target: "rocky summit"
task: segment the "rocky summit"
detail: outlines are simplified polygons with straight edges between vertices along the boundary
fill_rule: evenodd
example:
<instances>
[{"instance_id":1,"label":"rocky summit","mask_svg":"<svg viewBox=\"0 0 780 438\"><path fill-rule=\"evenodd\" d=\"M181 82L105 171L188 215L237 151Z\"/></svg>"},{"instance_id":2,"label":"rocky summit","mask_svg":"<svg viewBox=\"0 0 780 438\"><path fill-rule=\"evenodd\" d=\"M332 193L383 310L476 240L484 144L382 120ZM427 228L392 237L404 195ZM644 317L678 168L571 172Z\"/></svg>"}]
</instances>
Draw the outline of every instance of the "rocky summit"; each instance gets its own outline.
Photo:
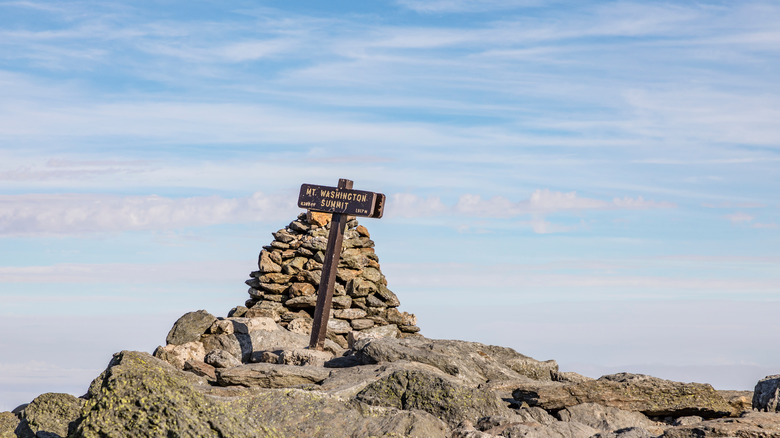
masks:
<instances>
[{"instance_id":1,"label":"rocky summit","mask_svg":"<svg viewBox=\"0 0 780 438\"><path fill-rule=\"evenodd\" d=\"M367 230L351 220L339 268L337 291L341 304L333 309L324 351L307 349L323 251L329 218L318 215L301 215L287 227L274 233L274 241L260 253L258 270L250 273L250 300L219 318L204 310L186 313L173 324L164 344L151 353L131 351L117 352L82 397L56 393L44 394L10 412L0 412L0 438L13 437L425 437L485 438L494 437L565 438L705 438L709 437L780 438L780 374L759 380L754 391L716 391L708 384L674 382L640 374L620 373L593 379L571 372L561 372L555 360L539 361L509 348L465 341L429 339L420 334L414 315L398 310L399 298L388 289Z\"/></svg>"}]
</instances>

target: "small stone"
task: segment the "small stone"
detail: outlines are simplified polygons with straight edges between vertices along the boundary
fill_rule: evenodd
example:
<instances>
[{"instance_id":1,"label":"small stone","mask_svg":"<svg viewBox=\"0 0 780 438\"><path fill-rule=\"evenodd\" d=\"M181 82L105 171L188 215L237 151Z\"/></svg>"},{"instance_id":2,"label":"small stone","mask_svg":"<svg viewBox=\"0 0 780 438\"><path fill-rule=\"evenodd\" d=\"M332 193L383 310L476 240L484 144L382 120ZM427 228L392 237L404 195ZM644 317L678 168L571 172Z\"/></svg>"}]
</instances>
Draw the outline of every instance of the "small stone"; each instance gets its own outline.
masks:
<instances>
[{"instance_id":1,"label":"small stone","mask_svg":"<svg viewBox=\"0 0 780 438\"><path fill-rule=\"evenodd\" d=\"M301 233L306 233L310 230L310 226L299 221L294 221L288 225L291 230Z\"/></svg>"},{"instance_id":2,"label":"small stone","mask_svg":"<svg viewBox=\"0 0 780 438\"><path fill-rule=\"evenodd\" d=\"M215 334L232 334L235 332L233 322L230 320L216 320L211 326L208 330L208 333Z\"/></svg>"},{"instance_id":3,"label":"small stone","mask_svg":"<svg viewBox=\"0 0 780 438\"><path fill-rule=\"evenodd\" d=\"M290 246L289 244L278 241L273 241L270 245L274 248L285 250L290 248ZM282 256L284 259L283 255Z\"/></svg>"},{"instance_id":4,"label":"small stone","mask_svg":"<svg viewBox=\"0 0 780 438\"><path fill-rule=\"evenodd\" d=\"M334 356L331 352L308 349L292 349L282 351L277 362L278 364L302 366L313 366L322 367L326 361L331 360Z\"/></svg>"},{"instance_id":5,"label":"small stone","mask_svg":"<svg viewBox=\"0 0 780 438\"><path fill-rule=\"evenodd\" d=\"M293 244L297 242L292 242L294 243L290 244L291 249L284 250L281 254L282 260L285 260L290 259L295 257L297 253L297 249L292 249Z\"/></svg>"},{"instance_id":6,"label":"small stone","mask_svg":"<svg viewBox=\"0 0 780 438\"><path fill-rule=\"evenodd\" d=\"M344 285L337 281L336 281L334 285L334 296L337 296L346 295L346 289Z\"/></svg>"},{"instance_id":7,"label":"small stone","mask_svg":"<svg viewBox=\"0 0 780 438\"><path fill-rule=\"evenodd\" d=\"M362 330L370 328L374 326L375 324L373 320L369 319L353 319L350 323L353 329L356 330Z\"/></svg>"},{"instance_id":8,"label":"small stone","mask_svg":"<svg viewBox=\"0 0 780 438\"><path fill-rule=\"evenodd\" d=\"M255 306L255 307L249 309L244 316L249 317L266 317L271 319L277 322L281 319L278 311L274 309L264 308L259 307Z\"/></svg>"},{"instance_id":9,"label":"small stone","mask_svg":"<svg viewBox=\"0 0 780 438\"><path fill-rule=\"evenodd\" d=\"M260 284L260 280L257 278L251 278L247 280L246 279L245 284L248 286L252 288L258 289Z\"/></svg>"},{"instance_id":10,"label":"small stone","mask_svg":"<svg viewBox=\"0 0 780 438\"><path fill-rule=\"evenodd\" d=\"M370 237L369 233L365 226L361 225L358 225L355 230L360 236L366 237Z\"/></svg>"},{"instance_id":11,"label":"small stone","mask_svg":"<svg viewBox=\"0 0 780 438\"><path fill-rule=\"evenodd\" d=\"M302 310L295 312L285 312L280 315L282 321L289 322L290 322L297 318L304 318L311 319L311 315L309 315L306 311Z\"/></svg>"},{"instance_id":12,"label":"small stone","mask_svg":"<svg viewBox=\"0 0 780 438\"><path fill-rule=\"evenodd\" d=\"M215 367L212 366L204 362L198 361L188 360L184 365L183 370L191 372L199 376L205 377L212 380L216 380Z\"/></svg>"},{"instance_id":13,"label":"small stone","mask_svg":"<svg viewBox=\"0 0 780 438\"><path fill-rule=\"evenodd\" d=\"M309 223L313 226L319 227L323 227L328 224L331 220L333 214L321 212L309 211L307 217Z\"/></svg>"},{"instance_id":14,"label":"small stone","mask_svg":"<svg viewBox=\"0 0 780 438\"><path fill-rule=\"evenodd\" d=\"M320 270L323 268L323 264L315 261L316 260L309 259L306 263L304 267L304 269L311 271L314 270Z\"/></svg>"},{"instance_id":15,"label":"small stone","mask_svg":"<svg viewBox=\"0 0 780 438\"><path fill-rule=\"evenodd\" d=\"M402 332L409 333L416 333L420 331L420 328L416 326L400 326L398 327Z\"/></svg>"},{"instance_id":16,"label":"small stone","mask_svg":"<svg viewBox=\"0 0 780 438\"><path fill-rule=\"evenodd\" d=\"M203 361L206 353L204 346L201 342L194 341L178 345L173 344L169 344L163 347L161 346L156 349L154 353L154 356L165 361L178 368L183 369L185 364L188 360Z\"/></svg>"},{"instance_id":17,"label":"small stone","mask_svg":"<svg viewBox=\"0 0 780 438\"><path fill-rule=\"evenodd\" d=\"M263 297L264 300L276 302L281 302L285 299L284 298L286 295L279 294L265 293Z\"/></svg>"},{"instance_id":18,"label":"small stone","mask_svg":"<svg viewBox=\"0 0 780 438\"><path fill-rule=\"evenodd\" d=\"M244 316L248 309L247 307L243 306L237 306L233 308L228 312L228 317L240 317Z\"/></svg>"},{"instance_id":19,"label":"small stone","mask_svg":"<svg viewBox=\"0 0 780 438\"><path fill-rule=\"evenodd\" d=\"M294 275L302 271L305 265L308 260L304 257L295 257L290 261L286 263L282 266L282 270L285 274Z\"/></svg>"},{"instance_id":20,"label":"small stone","mask_svg":"<svg viewBox=\"0 0 780 438\"><path fill-rule=\"evenodd\" d=\"M367 309L366 301L365 297L361 297L357 298L353 298L352 301L352 306L350 307L355 307L363 309Z\"/></svg>"},{"instance_id":21,"label":"small stone","mask_svg":"<svg viewBox=\"0 0 780 438\"><path fill-rule=\"evenodd\" d=\"M366 267L368 268L363 269L360 276L367 280L371 282L376 283L380 282L382 275L378 269L374 268Z\"/></svg>"},{"instance_id":22,"label":"small stone","mask_svg":"<svg viewBox=\"0 0 780 438\"><path fill-rule=\"evenodd\" d=\"M378 292L378 287L374 284L367 281L359 277L347 282L346 290L347 294L353 297L365 297L374 292Z\"/></svg>"},{"instance_id":23,"label":"small stone","mask_svg":"<svg viewBox=\"0 0 780 438\"><path fill-rule=\"evenodd\" d=\"M356 277L361 274L360 270L345 268L339 268L337 271L337 278L345 282L348 282Z\"/></svg>"},{"instance_id":24,"label":"small stone","mask_svg":"<svg viewBox=\"0 0 780 438\"><path fill-rule=\"evenodd\" d=\"M269 351L263 351L259 356L255 356L255 362L264 363L270 363L274 364L278 363L279 359L279 355L277 352Z\"/></svg>"},{"instance_id":25,"label":"small stone","mask_svg":"<svg viewBox=\"0 0 780 438\"><path fill-rule=\"evenodd\" d=\"M350 320L364 318L367 314L365 310L356 308L350 308L346 309L340 309L334 311L334 316L341 319Z\"/></svg>"},{"instance_id":26,"label":"small stone","mask_svg":"<svg viewBox=\"0 0 780 438\"><path fill-rule=\"evenodd\" d=\"M313 322L311 318L301 318L299 317L289 322L287 326L287 330L296 333L307 335L311 334L312 324Z\"/></svg>"},{"instance_id":27,"label":"small stone","mask_svg":"<svg viewBox=\"0 0 780 438\"><path fill-rule=\"evenodd\" d=\"M296 255L304 257L313 257L314 253L310 250L306 248L301 247L296 250Z\"/></svg>"},{"instance_id":28,"label":"small stone","mask_svg":"<svg viewBox=\"0 0 780 438\"><path fill-rule=\"evenodd\" d=\"M394 338L399 338L399 331L396 325L385 325L383 326L377 326L358 332L353 331L348 334L347 340L349 349L353 349L356 341L364 339Z\"/></svg>"},{"instance_id":29,"label":"small stone","mask_svg":"<svg viewBox=\"0 0 780 438\"><path fill-rule=\"evenodd\" d=\"M304 296L312 295L316 293L316 289L312 284L308 283L294 283L289 287L289 292L293 297Z\"/></svg>"},{"instance_id":30,"label":"small stone","mask_svg":"<svg viewBox=\"0 0 780 438\"><path fill-rule=\"evenodd\" d=\"M291 241L296 240L296 236L290 234L286 229L282 229L272 234L275 240L280 242L287 243L289 244Z\"/></svg>"},{"instance_id":31,"label":"small stone","mask_svg":"<svg viewBox=\"0 0 780 438\"><path fill-rule=\"evenodd\" d=\"M296 278L297 278L301 281L310 283L315 286L319 286L321 280L322 270L318 270L316 271L302 271L298 274Z\"/></svg>"},{"instance_id":32,"label":"small stone","mask_svg":"<svg viewBox=\"0 0 780 438\"><path fill-rule=\"evenodd\" d=\"M313 256L314 260L320 263L324 263L325 260L324 253L323 251L319 251Z\"/></svg>"},{"instance_id":33,"label":"small stone","mask_svg":"<svg viewBox=\"0 0 780 438\"><path fill-rule=\"evenodd\" d=\"M344 295L339 295L332 298L332 305L334 309L349 309L353 301L351 297Z\"/></svg>"},{"instance_id":34,"label":"small stone","mask_svg":"<svg viewBox=\"0 0 780 438\"><path fill-rule=\"evenodd\" d=\"M344 334L348 333L352 330L351 325L347 321L336 319L329 319L327 325L327 330L332 332L336 334Z\"/></svg>"},{"instance_id":35,"label":"small stone","mask_svg":"<svg viewBox=\"0 0 780 438\"><path fill-rule=\"evenodd\" d=\"M281 266L276 262L272 260L269 251L263 250L260 254L258 265L261 272L268 273L281 272ZM279 262L281 262L281 258L280 258Z\"/></svg>"},{"instance_id":36,"label":"small stone","mask_svg":"<svg viewBox=\"0 0 780 438\"><path fill-rule=\"evenodd\" d=\"M260 283L260 288L264 291L269 292L273 294L281 294L285 292L288 286L287 284L267 283Z\"/></svg>"},{"instance_id":37,"label":"small stone","mask_svg":"<svg viewBox=\"0 0 780 438\"><path fill-rule=\"evenodd\" d=\"M228 368L241 365L241 362L231 354L225 351L226 350L217 349L210 352L206 355L204 359L205 363L210 365L216 368Z\"/></svg>"},{"instance_id":38,"label":"small stone","mask_svg":"<svg viewBox=\"0 0 780 438\"><path fill-rule=\"evenodd\" d=\"M315 237L310 239L309 239L302 242L302 247L303 247L315 252L318 251L325 251L327 247L327 239L324 237Z\"/></svg>"},{"instance_id":39,"label":"small stone","mask_svg":"<svg viewBox=\"0 0 780 438\"><path fill-rule=\"evenodd\" d=\"M286 307L296 309L315 307L317 299L316 295L311 295L307 296L300 296L292 298L288 300L284 303Z\"/></svg>"},{"instance_id":40,"label":"small stone","mask_svg":"<svg viewBox=\"0 0 780 438\"><path fill-rule=\"evenodd\" d=\"M292 276L287 274L279 273L270 273L262 275L258 278L261 283L269 283L284 284L289 282Z\"/></svg>"},{"instance_id":41,"label":"small stone","mask_svg":"<svg viewBox=\"0 0 780 438\"><path fill-rule=\"evenodd\" d=\"M369 307L373 307L382 308L386 307L385 303L374 294L372 294L367 297L366 298L366 302Z\"/></svg>"},{"instance_id":42,"label":"small stone","mask_svg":"<svg viewBox=\"0 0 780 438\"><path fill-rule=\"evenodd\" d=\"M257 317L246 318L241 321L246 327L246 333L250 333L254 331L260 330L267 331L276 331L280 328L276 325L276 321L272 318L268 317L259 316ZM240 332L244 333L243 331Z\"/></svg>"},{"instance_id":43,"label":"small stone","mask_svg":"<svg viewBox=\"0 0 780 438\"><path fill-rule=\"evenodd\" d=\"M378 289L378 294L385 302L388 307L396 307L400 306L400 301L397 296L384 285L380 285Z\"/></svg>"},{"instance_id":44,"label":"small stone","mask_svg":"<svg viewBox=\"0 0 780 438\"><path fill-rule=\"evenodd\" d=\"M264 295L266 295L261 290L253 288L249 288L248 291L249 296L250 294L250 299L256 302L262 301L264 299ZM254 304L253 305L249 305L247 301L247 307L251 308Z\"/></svg>"}]
</instances>

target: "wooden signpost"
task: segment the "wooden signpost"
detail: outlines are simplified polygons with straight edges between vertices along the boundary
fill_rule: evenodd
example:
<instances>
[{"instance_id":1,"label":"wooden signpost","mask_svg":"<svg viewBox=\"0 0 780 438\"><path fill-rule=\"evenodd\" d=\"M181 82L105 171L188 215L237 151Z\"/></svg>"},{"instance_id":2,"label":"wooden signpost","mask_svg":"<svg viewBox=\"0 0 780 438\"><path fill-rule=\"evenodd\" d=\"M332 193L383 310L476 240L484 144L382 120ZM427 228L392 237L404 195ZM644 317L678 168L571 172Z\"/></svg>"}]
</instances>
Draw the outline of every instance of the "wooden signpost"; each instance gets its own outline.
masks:
<instances>
[{"instance_id":1,"label":"wooden signpost","mask_svg":"<svg viewBox=\"0 0 780 438\"><path fill-rule=\"evenodd\" d=\"M309 347L311 349L322 350L324 344L332 301L338 265L348 216L359 216L377 218L382 218L385 201L385 194L357 190L353 190L353 181L346 179L339 179L338 187L331 187L303 184L300 191L298 202L299 207L314 211L332 213L329 236L320 281Z\"/></svg>"}]
</instances>

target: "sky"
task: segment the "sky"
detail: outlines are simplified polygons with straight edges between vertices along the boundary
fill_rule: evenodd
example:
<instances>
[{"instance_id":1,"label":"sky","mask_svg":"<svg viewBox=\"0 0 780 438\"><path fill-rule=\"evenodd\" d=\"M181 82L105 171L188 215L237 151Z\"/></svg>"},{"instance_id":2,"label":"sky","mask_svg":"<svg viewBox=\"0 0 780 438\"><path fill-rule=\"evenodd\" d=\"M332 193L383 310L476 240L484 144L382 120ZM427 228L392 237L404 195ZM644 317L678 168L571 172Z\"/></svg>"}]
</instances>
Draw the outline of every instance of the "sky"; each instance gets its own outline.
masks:
<instances>
[{"instance_id":1,"label":"sky","mask_svg":"<svg viewBox=\"0 0 780 438\"><path fill-rule=\"evenodd\" d=\"M301 212L295 205L300 184L336 185L340 177L354 180L354 188L387 194L384 218L359 220L371 232L384 274L406 311L417 314L423 335L507 346L540 360L555 359L562 369L593 377L623 371L712 384L716 389L751 389L763 376L779 373L780 253L780 4L774 1L377 0L369 2L325 1L0 1L0 331L0 410L10 410L44 392L83 394L114 353L125 349L152 352L181 314L202 308L220 317L248 298L245 283L262 246Z\"/></svg>"}]
</instances>

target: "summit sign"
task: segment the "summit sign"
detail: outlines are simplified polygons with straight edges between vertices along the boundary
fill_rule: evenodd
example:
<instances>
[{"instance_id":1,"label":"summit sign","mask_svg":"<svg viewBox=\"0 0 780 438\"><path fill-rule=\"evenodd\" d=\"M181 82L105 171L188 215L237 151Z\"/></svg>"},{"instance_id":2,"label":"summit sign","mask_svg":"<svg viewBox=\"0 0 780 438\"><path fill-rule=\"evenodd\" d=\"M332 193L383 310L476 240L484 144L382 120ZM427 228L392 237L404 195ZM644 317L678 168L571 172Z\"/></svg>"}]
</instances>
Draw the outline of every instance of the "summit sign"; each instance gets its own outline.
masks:
<instances>
[{"instance_id":1,"label":"summit sign","mask_svg":"<svg viewBox=\"0 0 780 438\"><path fill-rule=\"evenodd\" d=\"M385 200L385 194L372 192L307 184L302 184L298 200L298 206L308 210L357 216L376 218L382 217Z\"/></svg>"}]
</instances>

